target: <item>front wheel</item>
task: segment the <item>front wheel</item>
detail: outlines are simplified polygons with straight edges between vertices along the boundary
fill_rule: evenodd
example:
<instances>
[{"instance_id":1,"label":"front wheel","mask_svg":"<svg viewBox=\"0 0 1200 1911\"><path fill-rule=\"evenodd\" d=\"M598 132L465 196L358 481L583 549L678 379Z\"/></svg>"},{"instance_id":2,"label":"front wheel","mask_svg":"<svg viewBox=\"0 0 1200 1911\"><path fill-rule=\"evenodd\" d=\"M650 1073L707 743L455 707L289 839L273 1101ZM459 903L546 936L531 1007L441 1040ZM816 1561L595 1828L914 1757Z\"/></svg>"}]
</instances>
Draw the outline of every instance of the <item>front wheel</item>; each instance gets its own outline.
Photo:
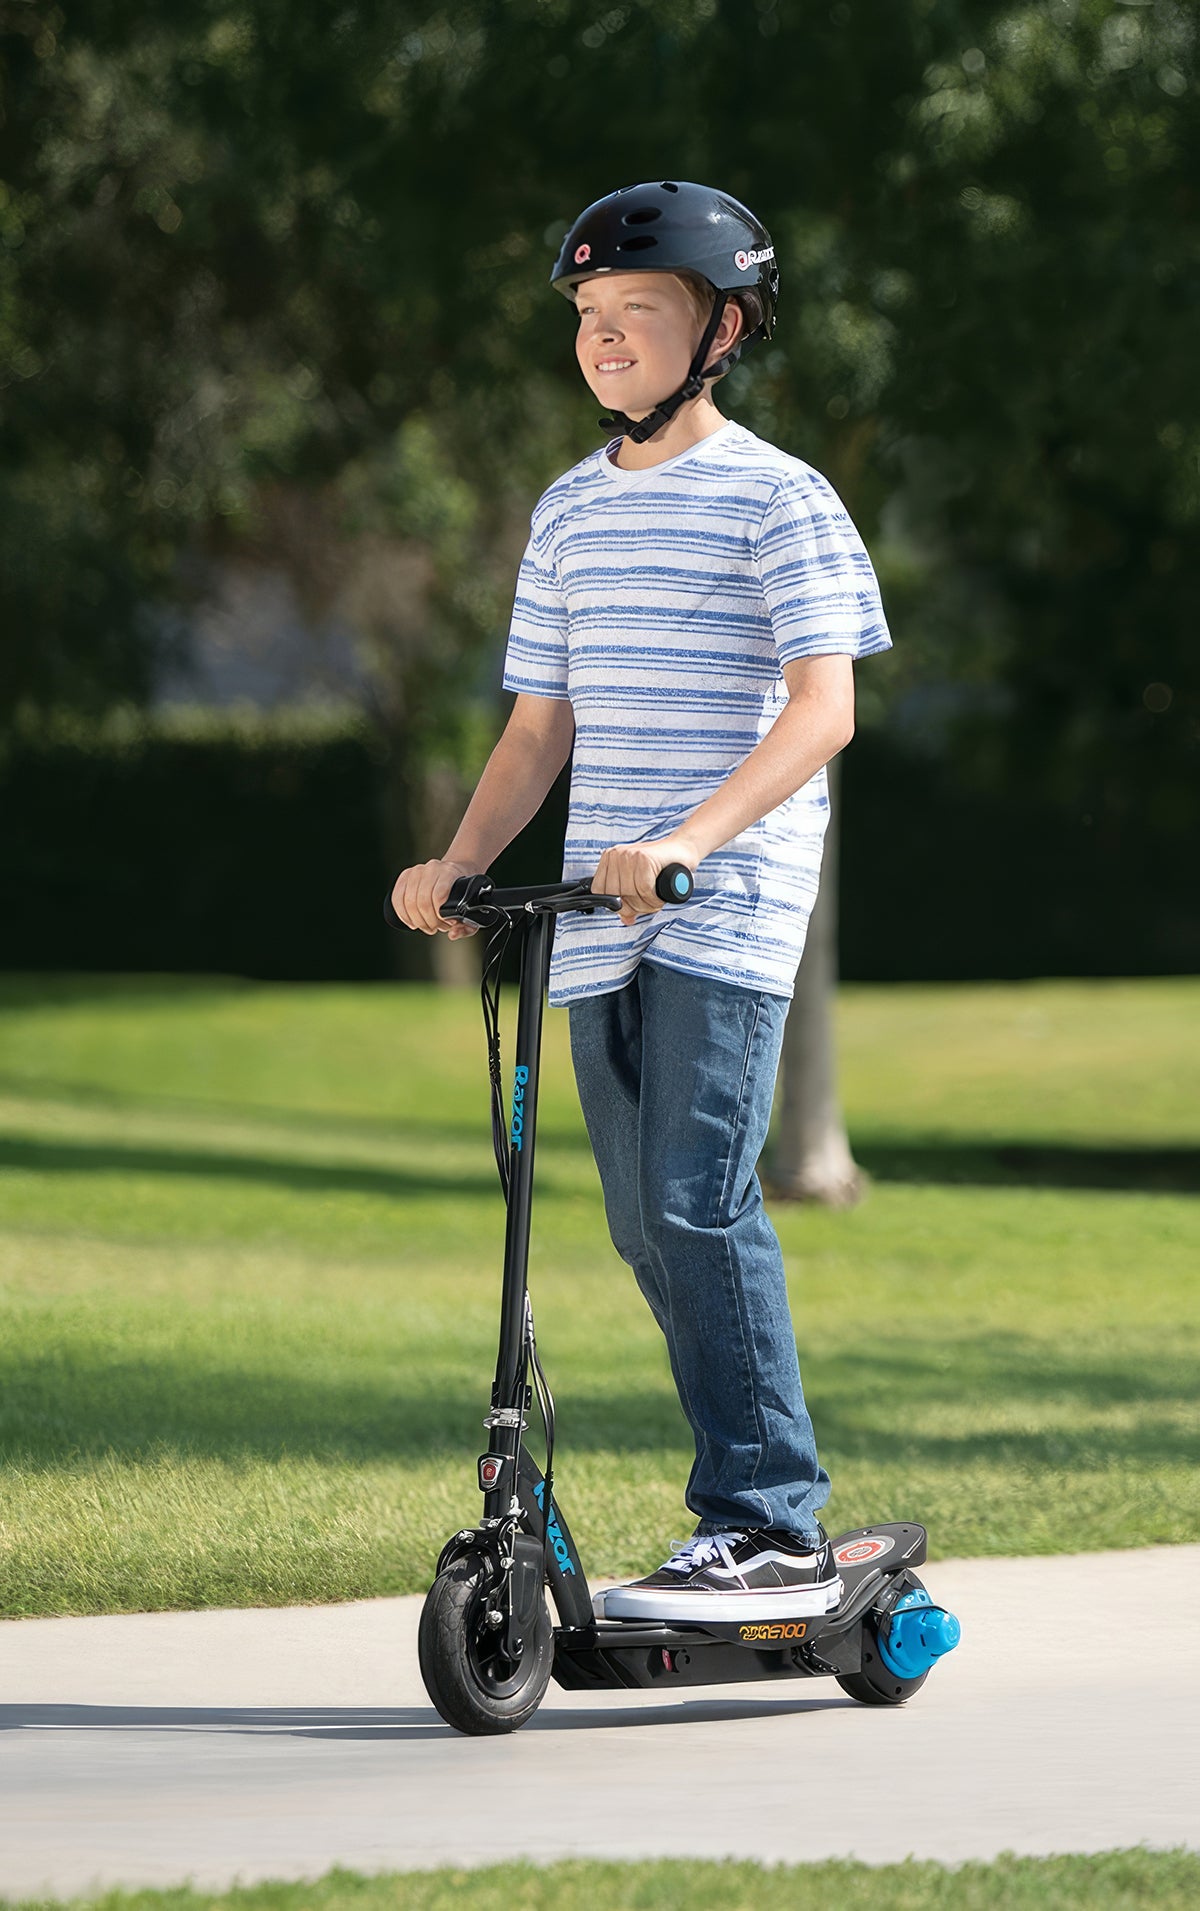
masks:
<instances>
[{"instance_id":1,"label":"front wheel","mask_svg":"<svg viewBox=\"0 0 1200 1911\"><path fill-rule=\"evenodd\" d=\"M418 1637L420 1671L429 1696L444 1721L472 1737L514 1732L533 1715L545 1694L554 1658L551 1619L543 1601L539 1599L535 1621L515 1663L505 1653L505 1626L488 1626L488 1566L479 1555L465 1554L454 1561L436 1578L423 1606Z\"/></svg>"}]
</instances>

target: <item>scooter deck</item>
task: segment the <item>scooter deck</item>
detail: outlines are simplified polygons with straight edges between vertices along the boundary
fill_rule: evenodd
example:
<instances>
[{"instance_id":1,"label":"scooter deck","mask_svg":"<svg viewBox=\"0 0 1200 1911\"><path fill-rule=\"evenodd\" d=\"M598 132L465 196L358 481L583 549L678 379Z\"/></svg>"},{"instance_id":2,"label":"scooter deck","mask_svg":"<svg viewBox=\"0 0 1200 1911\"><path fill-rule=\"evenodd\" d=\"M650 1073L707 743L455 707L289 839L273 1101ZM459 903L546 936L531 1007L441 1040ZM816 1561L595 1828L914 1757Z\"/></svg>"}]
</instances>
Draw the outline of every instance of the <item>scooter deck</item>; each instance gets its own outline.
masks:
<instances>
[{"instance_id":1,"label":"scooter deck","mask_svg":"<svg viewBox=\"0 0 1200 1911\"><path fill-rule=\"evenodd\" d=\"M862 1618L891 1581L926 1560L926 1531L917 1524L891 1524L859 1529L840 1535L832 1544L845 1592L837 1608L820 1616L764 1622L712 1622L690 1625L595 1619L588 1626L561 1626L555 1630L554 1679L566 1690L731 1683L774 1677L839 1676L862 1669Z\"/></svg>"}]
</instances>

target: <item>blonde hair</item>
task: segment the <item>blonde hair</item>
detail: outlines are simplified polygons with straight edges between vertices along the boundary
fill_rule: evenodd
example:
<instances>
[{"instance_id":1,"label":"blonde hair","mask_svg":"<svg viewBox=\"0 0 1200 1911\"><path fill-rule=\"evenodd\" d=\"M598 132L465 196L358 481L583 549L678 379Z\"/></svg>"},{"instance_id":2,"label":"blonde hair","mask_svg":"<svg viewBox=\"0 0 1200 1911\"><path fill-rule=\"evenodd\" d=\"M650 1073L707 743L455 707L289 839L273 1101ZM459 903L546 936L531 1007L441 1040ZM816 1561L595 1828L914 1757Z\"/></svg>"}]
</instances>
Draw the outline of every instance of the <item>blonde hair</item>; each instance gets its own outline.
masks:
<instances>
[{"instance_id":1,"label":"blonde hair","mask_svg":"<svg viewBox=\"0 0 1200 1911\"><path fill-rule=\"evenodd\" d=\"M715 291L712 283L698 273L687 270L682 270L673 274L681 285L688 296L695 316L702 324L706 322L711 313L715 298Z\"/></svg>"},{"instance_id":2,"label":"blonde hair","mask_svg":"<svg viewBox=\"0 0 1200 1911\"><path fill-rule=\"evenodd\" d=\"M696 319L703 327L711 314L716 295L712 283L699 273L687 270L680 270L674 274L688 296ZM763 316L761 302L756 292L751 289L744 292L734 292L729 295L729 302L741 308L743 319L742 338L761 322Z\"/></svg>"}]
</instances>

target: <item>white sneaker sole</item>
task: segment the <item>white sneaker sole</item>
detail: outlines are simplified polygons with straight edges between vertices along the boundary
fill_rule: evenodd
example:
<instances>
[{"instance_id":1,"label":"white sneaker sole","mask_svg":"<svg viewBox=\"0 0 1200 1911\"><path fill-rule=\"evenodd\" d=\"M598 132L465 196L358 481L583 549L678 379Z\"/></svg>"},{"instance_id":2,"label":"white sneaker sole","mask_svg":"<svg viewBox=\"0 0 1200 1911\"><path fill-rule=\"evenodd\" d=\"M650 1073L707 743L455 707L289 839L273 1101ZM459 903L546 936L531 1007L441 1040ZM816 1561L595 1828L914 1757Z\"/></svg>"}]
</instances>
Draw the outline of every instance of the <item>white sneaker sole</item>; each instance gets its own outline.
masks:
<instances>
[{"instance_id":1,"label":"white sneaker sole","mask_svg":"<svg viewBox=\"0 0 1200 1911\"><path fill-rule=\"evenodd\" d=\"M840 1578L828 1585L764 1592L656 1589L617 1587L596 1593L592 1604L597 1617L677 1623L725 1623L756 1622L821 1616L835 1608L843 1597L844 1584Z\"/></svg>"}]
</instances>

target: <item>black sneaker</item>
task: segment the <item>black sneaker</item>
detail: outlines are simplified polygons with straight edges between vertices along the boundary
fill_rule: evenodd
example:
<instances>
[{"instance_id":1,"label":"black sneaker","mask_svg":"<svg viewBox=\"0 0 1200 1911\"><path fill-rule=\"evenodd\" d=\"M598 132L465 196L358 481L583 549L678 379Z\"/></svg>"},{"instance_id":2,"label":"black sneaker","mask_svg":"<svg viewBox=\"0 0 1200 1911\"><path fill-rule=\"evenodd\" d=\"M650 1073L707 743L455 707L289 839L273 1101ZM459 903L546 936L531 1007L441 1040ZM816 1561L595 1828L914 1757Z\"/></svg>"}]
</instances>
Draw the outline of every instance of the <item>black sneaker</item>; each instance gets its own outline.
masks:
<instances>
[{"instance_id":1,"label":"black sneaker","mask_svg":"<svg viewBox=\"0 0 1200 1911\"><path fill-rule=\"evenodd\" d=\"M836 1606L844 1592L827 1535L821 1527L819 1544L811 1551L796 1535L771 1529L697 1536L676 1545L664 1566L645 1579L598 1593L594 1603L599 1617L686 1622L764 1620L822 1615Z\"/></svg>"}]
</instances>

